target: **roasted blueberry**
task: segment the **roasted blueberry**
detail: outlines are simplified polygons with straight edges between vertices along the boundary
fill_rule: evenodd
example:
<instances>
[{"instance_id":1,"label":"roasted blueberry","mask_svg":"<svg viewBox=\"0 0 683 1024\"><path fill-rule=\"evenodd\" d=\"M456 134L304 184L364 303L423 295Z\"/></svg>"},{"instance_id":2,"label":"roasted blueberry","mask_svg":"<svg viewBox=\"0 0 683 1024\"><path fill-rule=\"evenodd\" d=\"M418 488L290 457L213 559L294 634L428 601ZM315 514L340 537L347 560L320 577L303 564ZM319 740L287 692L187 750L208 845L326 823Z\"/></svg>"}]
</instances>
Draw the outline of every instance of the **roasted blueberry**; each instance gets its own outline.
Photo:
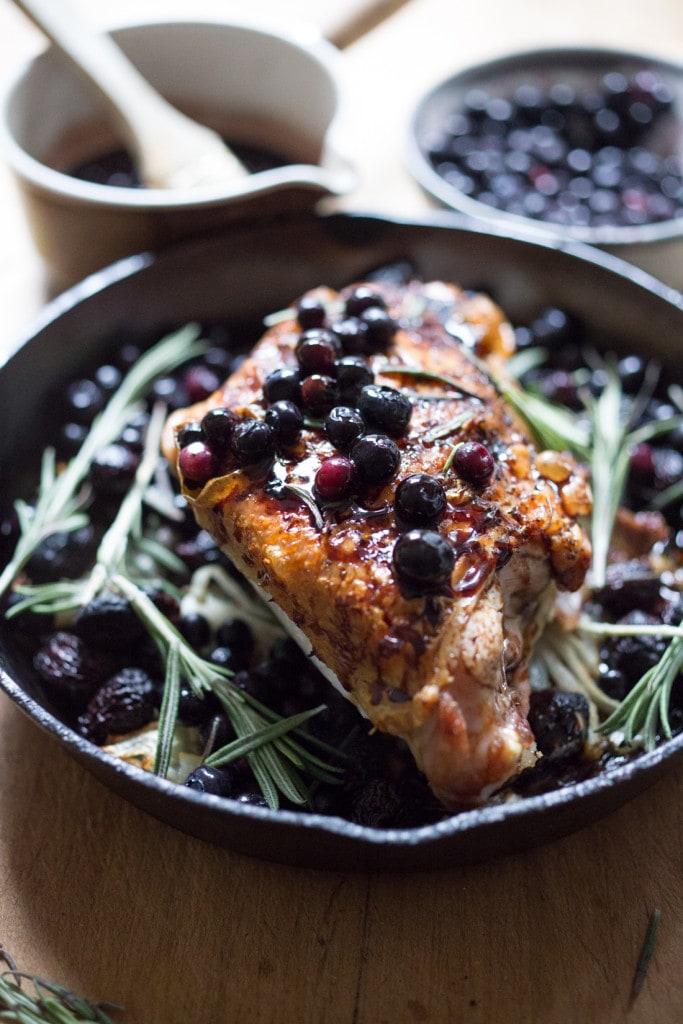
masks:
<instances>
[{"instance_id":1,"label":"roasted blueberry","mask_svg":"<svg viewBox=\"0 0 683 1024\"><path fill-rule=\"evenodd\" d=\"M146 634L145 627L127 598L115 593L104 592L94 598L76 613L72 626L73 631L89 644L115 652L120 651L122 643L132 650L134 645L140 642Z\"/></svg>"},{"instance_id":2,"label":"roasted blueberry","mask_svg":"<svg viewBox=\"0 0 683 1024\"><path fill-rule=\"evenodd\" d=\"M43 642L34 656L33 665L44 685L49 697L54 700L61 706L76 708L84 706L106 677L108 669L107 661L100 655L95 655L82 638L70 632L58 631L49 635Z\"/></svg>"},{"instance_id":3,"label":"roasted blueberry","mask_svg":"<svg viewBox=\"0 0 683 1024\"><path fill-rule=\"evenodd\" d=\"M275 434L271 426L264 421L252 419L242 420L235 428L231 438L231 449L237 461L244 465L254 465L273 456L275 449Z\"/></svg>"},{"instance_id":4,"label":"roasted blueberry","mask_svg":"<svg viewBox=\"0 0 683 1024\"><path fill-rule=\"evenodd\" d=\"M341 344L332 332L323 328L304 331L296 345L295 352L302 374L306 375L315 374L323 374L329 376L335 376L335 362L340 354Z\"/></svg>"},{"instance_id":5,"label":"roasted blueberry","mask_svg":"<svg viewBox=\"0 0 683 1024\"><path fill-rule=\"evenodd\" d=\"M348 451L360 436L364 429L364 422L360 413L357 409L341 405L333 408L325 418L324 427L327 438L336 448L343 452Z\"/></svg>"},{"instance_id":6,"label":"roasted blueberry","mask_svg":"<svg viewBox=\"0 0 683 1024\"><path fill-rule=\"evenodd\" d=\"M271 372L266 378L263 386L264 396L267 402L271 404L282 400L300 403L300 373L298 368L283 367Z\"/></svg>"},{"instance_id":7,"label":"roasted blueberry","mask_svg":"<svg viewBox=\"0 0 683 1024\"><path fill-rule=\"evenodd\" d=\"M201 429L205 439L212 451L219 454L227 451L235 428L240 421L240 417L233 411L223 406L211 408L206 412L201 421Z\"/></svg>"},{"instance_id":8,"label":"roasted blueberry","mask_svg":"<svg viewBox=\"0 0 683 1024\"><path fill-rule=\"evenodd\" d=\"M396 334L397 324L386 309L375 305L368 308L362 313L360 319L366 326L366 337L370 350L381 352L390 344Z\"/></svg>"},{"instance_id":9,"label":"roasted blueberry","mask_svg":"<svg viewBox=\"0 0 683 1024\"><path fill-rule=\"evenodd\" d=\"M82 734L96 743L103 744L109 735L128 733L142 728L150 722L154 716L156 699L156 689L151 678L144 670L132 666L121 670L105 682L97 691L91 699L84 714L79 719L79 729Z\"/></svg>"},{"instance_id":10,"label":"roasted blueberry","mask_svg":"<svg viewBox=\"0 0 683 1024\"><path fill-rule=\"evenodd\" d=\"M363 387L373 383L374 375L366 359L359 355L346 355L337 360L335 370L340 403L346 405L355 405Z\"/></svg>"},{"instance_id":11,"label":"roasted blueberry","mask_svg":"<svg viewBox=\"0 0 683 1024\"><path fill-rule=\"evenodd\" d=\"M366 310L372 307L385 308L386 306L384 299L375 288L362 284L357 286L346 296L345 303L345 311L348 316L359 316Z\"/></svg>"},{"instance_id":12,"label":"roasted blueberry","mask_svg":"<svg viewBox=\"0 0 683 1024\"><path fill-rule=\"evenodd\" d=\"M176 433L176 441L179 448L183 448L194 442L200 442L204 441L204 435L201 427L201 423L197 421L190 421L179 428Z\"/></svg>"},{"instance_id":13,"label":"roasted blueberry","mask_svg":"<svg viewBox=\"0 0 683 1024\"><path fill-rule=\"evenodd\" d=\"M362 388L358 401L358 408L369 428L383 431L394 437L399 437L405 433L412 414L412 404L407 396L402 392L390 386L371 384Z\"/></svg>"},{"instance_id":14,"label":"roasted blueberry","mask_svg":"<svg viewBox=\"0 0 683 1024\"><path fill-rule=\"evenodd\" d=\"M248 623L243 619L237 618L230 618L221 623L216 630L216 640L217 644L228 647L235 652L239 652L240 657L244 660L248 660L253 650L254 644L254 638L252 630Z\"/></svg>"},{"instance_id":15,"label":"roasted blueberry","mask_svg":"<svg viewBox=\"0 0 683 1024\"><path fill-rule=\"evenodd\" d=\"M193 441L180 450L178 461L179 469L189 486L200 486L216 475L217 469L216 459L209 445L204 441Z\"/></svg>"},{"instance_id":16,"label":"roasted blueberry","mask_svg":"<svg viewBox=\"0 0 683 1024\"><path fill-rule=\"evenodd\" d=\"M93 488L98 495L117 497L123 496L130 487L140 462L140 456L125 445L113 443L101 449L92 460L89 470L89 478Z\"/></svg>"},{"instance_id":17,"label":"roasted blueberry","mask_svg":"<svg viewBox=\"0 0 683 1024\"><path fill-rule=\"evenodd\" d=\"M413 529L399 537L394 547L392 561L395 574L400 587L405 596L413 597L442 592L449 580L455 563L454 550L448 540L435 531L418 529Z\"/></svg>"},{"instance_id":18,"label":"roasted blueberry","mask_svg":"<svg viewBox=\"0 0 683 1024\"><path fill-rule=\"evenodd\" d=\"M340 455L330 457L322 462L315 475L314 482L314 491L317 497L324 501L334 502L342 500L350 494L353 486L355 475L355 468L353 462L347 457Z\"/></svg>"},{"instance_id":19,"label":"roasted blueberry","mask_svg":"<svg viewBox=\"0 0 683 1024\"><path fill-rule=\"evenodd\" d=\"M350 355L362 355L370 349L367 338L368 325L357 317L347 317L332 324L331 330L340 343L345 354Z\"/></svg>"},{"instance_id":20,"label":"roasted blueberry","mask_svg":"<svg viewBox=\"0 0 683 1024\"><path fill-rule=\"evenodd\" d=\"M89 426L97 414L104 408L105 398L103 390L94 380L86 379L77 380L68 385L66 392L66 397L67 414L69 419L80 424Z\"/></svg>"},{"instance_id":21,"label":"roasted blueberry","mask_svg":"<svg viewBox=\"0 0 683 1024\"><path fill-rule=\"evenodd\" d=\"M277 443L287 446L295 444L299 439L304 422L304 418L300 407L291 401L281 400L274 403L266 410L265 421L272 429Z\"/></svg>"},{"instance_id":22,"label":"roasted blueberry","mask_svg":"<svg viewBox=\"0 0 683 1024\"><path fill-rule=\"evenodd\" d=\"M326 311L324 305L319 299L312 295L304 295L299 301L296 308L298 321L302 330L306 330L323 327L326 319Z\"/></svg>"},{"instance_id":23,"label":"roasted blueberry","mask_svg":"<svg viewBox=\"0 0 683 1024\"><path fill-rule=\"evenodd\" d=\"M496 466L492 455L488 448L480 442L472 441L467 441L459 444L456 448L453 459L453 469L463 480L477 487L485 485L490 479Z\"/></svg>"},{"instance_id":24,"label":"roasted blueberry","mask_svg":"<svg viewBox=\"0 0 683 1024\"><path fill-rule=\"evenodd\" d=\"M394 441L386 435L380 434L368 434L361 437L356 441L351 450L351 456L361 480L368 484L381 485L387 483L396 473L400 464L400 450Z\"/></svg>"},{"instance_id":25,"label":"roasted blueberry","mask_svg":"<svg viewBox=\"0 0 683 1024\"><path fill-rule=\"evenodd\" d=\"M528 719L539 749L544 757L555 760L571 757L580 753L587 735L589 714L588 702L584 694L547 690L532 692Z\"/></svg>"},{"instance_id":26,"label":"roasted blueberry","mask_svg":"<svg viewBox=\"0 0 683 1024\"><path fill-rule=\"evenodd\" d=\"M231 775L221 768L205 765L200 765L189 774L185 781L185 787L201 793L224 797L234 796L231 781Z\"/></svg>"},{"instance_id":27,"label":"roasted blueberry","mask_svg":"<svg viewBox=\"0 0 683 1024\"><path fill-rule=\"evenodd\" d=\"M190 403L200 402L209 397L220 385L221 377L215 369L204 364L196 364L187 368L182 376L182 386Z\"/></svg>"},{"instance_id":28,"label":"roasted blueberry","mask_svg":"<svg viewBox=\"0 0 683 1024\"><path fill-rule=\"evenodd\" d=\"M397 519L402 526L413 527L421 527L432 526L440 520L445 512L447 505L446 493L443 485L436 477L422 473L411 475L400 482L395 493L395 512Z\"/></svg>"},{"instance_id":29,"label":"roasted blueberry","mask_svg":"<svg viewBox=\"0 0 683 1024\"><path fill-rule=\"evenodd\" d=\"M199 651L203 648L210 642L212 633L210 624L207 618L199 612L192 612L182 615L177 621L176 626L178 630L190 646Z\"/></svg>"},{"instance_id":30,"label":"roasted blueberry","mask_svg":"<svg viewBox=\"0 0 683 1024\"><path fill-rule=\"evenodd\" d=\"M336 383L332 377L320 374L312 374L303 380L301 386L301 400L305 409L314 417L323 417L331 410L336 403L338 397Z\"/></svg>"}]
</instances>

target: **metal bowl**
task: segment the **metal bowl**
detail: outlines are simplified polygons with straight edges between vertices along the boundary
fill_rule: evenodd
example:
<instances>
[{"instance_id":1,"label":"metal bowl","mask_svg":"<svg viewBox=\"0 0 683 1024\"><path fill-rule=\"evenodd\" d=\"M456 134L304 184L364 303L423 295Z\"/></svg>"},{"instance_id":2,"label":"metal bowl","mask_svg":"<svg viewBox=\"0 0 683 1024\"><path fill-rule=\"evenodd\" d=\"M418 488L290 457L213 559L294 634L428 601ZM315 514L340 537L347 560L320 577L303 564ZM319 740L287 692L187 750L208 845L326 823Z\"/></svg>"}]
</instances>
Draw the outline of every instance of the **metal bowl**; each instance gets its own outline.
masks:
<instances>
[{"instance_id":1,"label":"metal bowl","mask_svg":"<svg viewBox=\"0 0 683 1024\"><path fill-rule=\"evenodd\" d=\"M151 339L189 320L258 323L265 314L284 307L305 290L324 282L336 288L366 275L371 269L407 260L424 279L440 278L490 290L517 323L547 304L564 307L586 320L593 341L628 352L641 349L668 362L675 373L678 340L683 334L683 298L641 271L596 250L576 244L563 245L469 227L463 217L437 213L430 221L404 222L360 215L300 216L277 223L263 223L152 255L130 257L92 276L48 306L31 335L19 342L0 370L0 476L18 489L18 467L37 460L36 442L45 419L48 396L120 335ZM480 861L547 842L602 817L653 783L682 756L683 734L618 769L584 782L511 804L468 811L430 827L387 831L354 825L340 819L289 811L275 812L199 794L136 769L108 755L64 726L43 702L37 681L12 641L12 630L3 624L0 639L0 686L36 724L54 736L82 765L116 793L161 820L212 843L268 860L335 870L375 870L433 868Z\"/></svg>"},{"instance_id":2,"label":"metal bowl","mask_svg":"<svg viewBox=\"0 0 683 1024\"><path fill-rule=\"evenodd\" d=\"M592 48L560 48L518 53L467 68L438 84L424 96L414 112L409 130L407 156L408 169L427 194L442 204L487 224L538 234L542 238L583 242L597 246L637 265L677 288L683 287L683 217L632 226L612 224L588 226L570 222L560 225L508 211L502 199L500 208L472 197L437 172L429 157L430 148L454 113L461 111L466 97L473 90L484 90L492 97L511 98L518 86L532 83L545 90L557 83L563 83L579 91L595 89L606 74L617 71L628 78L645 70L653 71L664 80L674 94L673 115L665 131L652 131L653 151L683 156L683 66L638 53Z\"/></svg>"}]
</instances>

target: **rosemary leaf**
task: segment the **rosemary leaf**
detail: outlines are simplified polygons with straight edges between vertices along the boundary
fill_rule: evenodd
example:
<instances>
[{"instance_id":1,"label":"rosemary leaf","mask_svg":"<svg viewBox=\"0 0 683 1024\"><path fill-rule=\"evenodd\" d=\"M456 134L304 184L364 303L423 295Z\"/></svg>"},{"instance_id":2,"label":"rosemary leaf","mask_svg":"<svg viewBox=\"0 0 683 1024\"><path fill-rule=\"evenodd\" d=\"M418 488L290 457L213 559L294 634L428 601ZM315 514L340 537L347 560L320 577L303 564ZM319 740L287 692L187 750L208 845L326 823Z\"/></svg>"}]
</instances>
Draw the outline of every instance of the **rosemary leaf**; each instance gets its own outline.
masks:
<instances>
[{"instance_id":1,"label":"rosemary leaf","mask_svg":"<svg viewBox=\"0 0 683 1024\"><path fill-rule=\"evenodd\" d=\"M282 487L297 497L305 504L311 514L314 524L320 532L323 528L324 524L321 512L313 497L303 488L288 482L283 482Z\"/></svg>"},{"instance_id":2,"label":"rosemary leaf","mask_svg":"<svg viewBox=\"0 0 683 1024\"><path fill-rule=\"evenodd\" d=\"M387 376L395 375L412 377L420 380L436 382L443 384L460 394L480 402L484 399L466 388L455 379L447 375L443 374L420 367L414 367L384 363L375 366L376 371L381 374Z\"/></svg>"},{"instance_id":3,"label":"rosemary leaf","mask_svg":"<svg viewBox=\"0 0 683 1024\"><path fill-rule=\"evenodd\" d=\"M286 717L257 729L247 736L242 736L219 749L206 758L205 763L210 766L219 767L232 762L238 758L247 754L266 743L272 742L291 730L297 728L324 709L324 705ZM299 759L299 767L303 767L303 762Z\"/></svg>"},{"instance_id":4,"label":"rosemary leaf","mask_svg":"<svg viewBox=\"0 0 683 1024\"><path fill-rule=\"evenodd\" d=\"M658 931L661 915L659 908L655 908L650 915L644 941L638 959L634 976L631 995L633 999L638 996L642 988L656 945Z\"/></svg>"},{"instance_id":5,"label":"rosemary leaf","mask_svg":"<svg viewBox=\"0 0 683 1024\"><path fill-rule=\"evenodd\" d=\"M171 642L166 658L165 682L159 715L158 732L158 740L155 754L154 773L164 778L168 773L170 763L173 740L178 714L181 686L179 644Z\"/></svg>"}]
</instances>

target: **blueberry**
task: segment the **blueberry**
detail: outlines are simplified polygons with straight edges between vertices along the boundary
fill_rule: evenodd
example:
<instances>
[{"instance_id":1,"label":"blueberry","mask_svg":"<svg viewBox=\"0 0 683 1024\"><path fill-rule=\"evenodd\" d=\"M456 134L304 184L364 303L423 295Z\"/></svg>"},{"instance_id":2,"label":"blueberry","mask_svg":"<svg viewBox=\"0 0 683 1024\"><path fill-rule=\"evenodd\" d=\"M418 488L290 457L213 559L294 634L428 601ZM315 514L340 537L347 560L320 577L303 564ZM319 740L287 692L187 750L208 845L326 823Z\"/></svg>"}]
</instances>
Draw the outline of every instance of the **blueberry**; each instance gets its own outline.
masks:
<instances>
[{"instance_id":1,"label":"blueberry","mask_svg":"<svg viewBox=\"0 0 683 1024\"><path fill-rule=\"evenodd\" d=\"M235 428L231 438L231 449L238 462L243 465L254 465L273 456L275 449L275 433L272 427L264 421L252 419L242 420Z\"/></svg>"},{"instance_id":2,"label":"blueberry","mask_svg":"<svg viewBox=\"0 0 683 1024\"><path fill-rule=\"evenodd\" d=\"M192 443L204 441L204 435L200 423L196 421L191 421L181 426L176 433L176 441L179 448L183 448Z\"/></svg>"},{"instance_id":3,"label":"blueberry","mask_svg":"<svg viewBox=\"0 0 683 1024\"><path fill-rule=\"evenodd\" d=\"M204 484L215 475L217 470L216 461L212 451L205 441L194 441L181 449L178 458L178 464L180 471L190 486L200 486Z\"/></svg>"},{"instance_id":4,"label":"blueberry","mask_svg":"<svg viewBox=\"0 0 683 1024\"><path fill-rule=\"evenodd\" d=\"M287 446L293 445L299 440L304 421L304 417L298 405L291 401L281 400L274 403L265 411L265 423L270 426L278 443Z\"/></svg>"},{"instance_id":5,"label":"blueberry","mask_svg":"<svg viewBox=\"0 0 683 1024\"><path fill-rule=\"evenodd\" d=\"M493 456L487 447L479 442L473 441L467 441L457 445L453 458L453 468L462 479L474 486L484 486L492 476L495 466Z\"/></svg>"},{"instance_id":6,"label":"blueberry","mask_svg":"<svg viewBox=\"0 0 683 1024\"><path fill-rule=\"evenodd\" d=\"M115 652L120 651L122 643L131 649L142 640L146 632L141 620L135 612L129 600L123 596L105 591L94 598L77 612L72 623L72 629L80 637L89 644L104 648Z\"/></svg>"},{"instance_id":7,"label":"blueberry","mask_svg":"<svg viewBox=\"0 0 683 1024\"><path fill-rule=\"evenodd\" d=\"M401 525L411 527L422 527L434 525L442 518L447 506L446 493L442 483L433 476L421 472L410 476L401 481L397 488L395 498L395 510L396 516Z\"/></svg>"},{"instance_id":8,"label":"blueberry","mask_svg":"<svg viewBox=\"0 0 683 1024\"><path fill-rule=\"evenodd\" d=\"M302 334L295 348L295 352L302 374L323 374L329 376L333 376L335 372L335 361L341 353L341 344L332 332L324 329L307 330Z\"/></svg>"},{"instance_id":9,"label":"blueberry","mask_svg":"<svg viewBox=\"0 0 683 1024\"><path fill-rule=\"evenodd\" d=\"M227 451L235 428L240 421L240 417L233 411L225 407L219 406L211 409L206 412L201 421L202 434L212 451L217 454L221 454Z\"/></svg>"},{"instance_id":10,"label":"blueberry","mask_svg":"<svg viewBox=\"0 0 683 1024\"><path fill-rule=\"evenodd\" d=\"M95 381L88 379L73 381L67 388L66 395L67 414L72 421L88 426L92 423L94 417L104 408L105 397L101 387Z\"/></svg>"},{"instance_id":11,"label":"blueberry","mask_svg":"<svg viewBox=\"0 0 683 1024\"><path fill-rule=\"evenodd\" d=\"M252 629L245 620L237 618L230 618L221 623L216 630L216 640L219 645L226 646L239 653L243 659L248 660L253 650L254 640Z\"/></svg>"},{"instance_id":12,"label":"blueberry","mask_svg":"<svg viewBox=\"0 0 683 1024\"><path fill-rule=\"evenodd\" d=\"M182 386L190 403L200 402L209 397L219 387L221 380L215 369L203 364L197 364L186 369L182 377Z\"/></svg>"},{"instance_id":13,"label":"blueberry","mask_svg":"<svg viewBox=\"0 0 683 1024\"><path fill-rule=\"evenodd\" d=\"M315 475L314 482L314 492L323 501L337 501L342 500L350 494L354 479L354 464L349 458L341 455L330 457L322 462Z\"/></svg>"},{"instance_id":14,"label":"blueberry","mask_svg":"<svg viewBox=\"0 0 683 1024\"><path fill-rule=\"evenodd\" d=\"M356 405L361 389L365 386L373 383L374 375L366 359L358 355L346 355L336 361L335 372L340 402L345 405Z\"/></svg>"},{"instance_id":15,"label":"blueberry","mask_svg":"<svg viewBox=\"0 0 683 1024\"><path fill-rule=\"evenodd\" d=\"M374 289L370 286L361 284L356 286L347 296L345 300L345 311L347 316L359 316L366 310L373 307L386 308L385 302L381 295Z\"/></svg>"},{"instance_id":16,"label":"blueberry","mask_svg":"<svg viewBox=\"0 0 683 1024\"><path fill-rule=\"evenodd\" d=\"M584 694L547 690L531 693L530 706L528 720L537 743L538 748L545 758L557 760L574 756L581 752L587 734L589 714L588 702Z\"/></svg>"},{"instance_id":17,"label":"blueberry","mask_svg":"<svg viewBox=\"0 0 683 1024\"><path fill-rule=\"evenodd\" d=\"M393 341L397 328L396 322L385 309L375 305L368 308L362 312L360 317L362 322L366 327L366 336L368 345L372 351L383 351Z\"/></svg>"},{"instance_id":18,"label":"blueberry","mask_svg":"<svg viewBox=\"0 0 683 1024\"><path fill-rule=\"evenodd\" d=\"M94 378L95 382L100 388L105 395L109 395L115 391L121 383L123 375L119 368L111 364L103 364L97 368L94 374Z\"/></svg>"},{"instance_id":19,"label":"blueberry","mask_svg":"<svg viewBox=\"0 0 683 1024\"><path fill-rule=\"evenodd\" d=\"M331 330L340 343L345 354L350 355L361 355L367 352L369 348L368 337L368 324L357 317L347 317L331 325Z\"/></svg>"},{"instance_id":20,"label":"blueberry","mask_svg":"<svg viewBox=\"0 0 683 1024\"><path fill-rule=\"evenodd\" d=\"M358 410L344 405L333 407L325 418L324 427L327 438L336 448L343 452L349 450L360 436L364 428L363 418Z\"/></svg>"},{"instance_id":21,"label":"blueberry","mask_svg":"<svg viewBox=\"0 0 683 1024\"><path fill-rule=\"evenodd\" d=\"M305 409L314 417L324 417L333 407L337 401L337 389L335 380L327 375L313 374L304 379L301 385L301 400Z\"/></svg>"},{"instance_id":22,"label":"blueberry","mask_svg":"<svg viewBox=\"0 0 683 1024\"><path fill-rule=\"evenodd\" d=\"M127 492L133 480L140 462L140 456L125 445L113 443L101 449L94 458L90 465L89 472L89 478L95 492L100 495L119 497Z\"/></svg>"},{"instance_id":23,"label":"blueberry","mask_svg":"<svg viewBox=\"0 0 683 1024\"><path fill-rule=\"evenodd\" d=\"M387 483L396 473L400 464L400 450L394 441L386 435L380 434L368 434L361 437L356 441L351 450L351 456L360 477L365 483L379 485Z\"/></svg>"},{"instance_id":24,"label":"blueberry","mask_svg":"<svg viewBox=\"0 0 683 1024\"><path fill-rule=\"evenodd\" d=\"M199 613L189 613L181 616L176 625L179 631L184 638L194 649L199 651L207 645L211 638L211 627L209 622L206 617Z\"/></svg>"},{"instance_id":25,"label":"blueberry","mask_svg":"<svg viewBox=\"0 0 683 1024\"><path fill-rule=\"evenodd\" d=\"M107 670L106 660L94 653L81 637L67 631L58 631L45 638L33 658L33 666L41 680L49 697L57 702L60 706L83 707L106 678Z\"/></svg>"},{"instance_id":26,"label":"blueberry","mask_svg":"<svg viewBox=\"0 0 683 1024\"><path fill-rule=\"evenodd\" d=\"M455 562L455 556L453 548L449 542L436 531L413 529L399 537L394 547L392 561L396 578L404 595L410 597L442 592L451 575Z\"/></svg>"},{"instance_id":27,"label":"blueberry","mask_svg":"<svg viewBox=\"0 0 683 1024\"><path fill-rule=\"evenodd\" d=\"M230 783L230 777L223 769L206 765L200 765L189 774L184 783L186 787L198 792L225 797L229 797L233 795Z\"/></svg>"},{"instance_id":28,"label":"blueberry","mask_svg":"<svg viewBox=\"0 0 683 1024\"><path fill-rule=\"evenodd\" d=\"M383 431L394 437L399 437L405 433L412 414L412 404L407 396L397 389L387 386L371 384L362 388L358 401L358 407L366 423L370 428Z\"/></svg>"},{"instance_id":29,"label":"blueberry","mask_svg":"<svg viewBox=\"0 0 683 1024\"><path fill-rule=\"evenodd\" d=\"M298 368L282 367L272 372L266 377L263 387L264 396L267 402L272 403L282 400L291 401L298 404L300 397L300 374Z\"/></svg>"},{"instance_id":30,"label":"blueberry","mask_svg":"<svg viewBox=\"0 0 683 1024\"><path fill-rule=\"evenodd\" d=\"M308 295L304 295L299 301L296 308L298 321L302 330L306 330L323 327L325 322L326 316L325 308L321 301L313 296Z\"/></svg>"}]
</instances>

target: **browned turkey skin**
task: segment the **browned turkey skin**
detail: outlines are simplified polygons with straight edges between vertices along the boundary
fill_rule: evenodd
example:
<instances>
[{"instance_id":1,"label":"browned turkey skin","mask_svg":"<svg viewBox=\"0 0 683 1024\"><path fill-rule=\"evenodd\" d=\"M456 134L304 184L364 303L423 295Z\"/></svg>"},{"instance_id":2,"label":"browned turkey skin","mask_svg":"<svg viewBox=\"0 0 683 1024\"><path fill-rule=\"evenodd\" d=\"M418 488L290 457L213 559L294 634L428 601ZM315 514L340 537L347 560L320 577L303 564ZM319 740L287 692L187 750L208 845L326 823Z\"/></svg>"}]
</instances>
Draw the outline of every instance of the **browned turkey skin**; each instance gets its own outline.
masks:
<instances>
[{"instance_id":1,"label":"browned turkey skin","mask_svg":"<svg viewBox=\"0 0 683 1024\"><path fill-rule=\"evenodd\" d=\"M249 470L234 465L199 489L180 481L200 525L209 531L236 565L294 628L297 636L377 728L405 739L436 795L451 809L480 804L536 758L534 740L527 722L529 653L554 608L556 589L576 590L582 585L590 560L590 546L578 519L590 511L590 495L585 476L569 455L537 451L523 426L497 392L480 361L500 369L514 348L513 334L499 309L487 297L465 293L453 285L433 282L381 288L388 308L400 326L386 352L368 357L377 383L404 389L414 405L408 431L397 440L401 456L399 471L386 486L365 489L342 507L320 507L322 528L296 494L272 488L274 464ZM449 503L437 530L452 543L456 562L446 592L415 598L402 592L392 566L392 551L401 531L393 511L394 492L400 480L417 471L442 478ZM163 444L167 459L177 468L176 430L218 405L255 418L264 415L263 382L276 367L296 365L295 346L301 330L294 315L271 327L226 385L203 403L171 415ZM321 428L309 426L294 447L279 452L275 461L278 479L308 489L320 461L336 453ZM473 439L484 443L495 457L495 472L484 486L472 487L447 466L454 444ZM332 305L340 297L324 288L315 292ZM431 379L400 372L402 368L429 370ZM437 375L456 381L459 388L444 383Z\"/></svg>"}]
</instances>

